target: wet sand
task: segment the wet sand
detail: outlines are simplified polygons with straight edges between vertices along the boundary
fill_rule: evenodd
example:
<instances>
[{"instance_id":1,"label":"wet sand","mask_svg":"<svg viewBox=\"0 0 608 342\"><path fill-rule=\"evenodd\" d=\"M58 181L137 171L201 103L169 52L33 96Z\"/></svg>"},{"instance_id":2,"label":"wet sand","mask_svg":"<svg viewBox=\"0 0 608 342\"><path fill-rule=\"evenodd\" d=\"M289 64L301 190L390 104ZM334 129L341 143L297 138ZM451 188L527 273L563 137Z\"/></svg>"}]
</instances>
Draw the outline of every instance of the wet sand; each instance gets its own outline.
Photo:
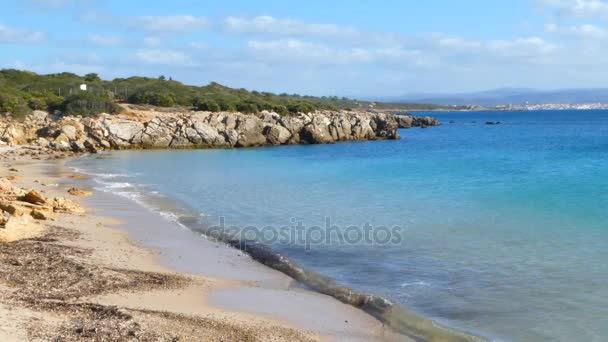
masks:
<instances>
[{"instance_id":1,"label":"wet sand","mask_svg":"<svg viewBox=\"0 0 608 342\"><path fill-rule=\"evenodd\" d=\"M91 197L69 197L87 208L86 215L57 215L54 221L47 221L46 239L21 241L1 247L6 258L32 257L33 272L54 272L43 262L46 256L35 254L42 250L56 258L54 268L66 274L63 278L26 273L18 266L0 266L0 318L3 323L0 327L0 340L46 339L61 336L66 340L80 340L137 336L139 340L167 340L176 337L181 339L275 341L401 341L409 339L395 334L372 316L329 297L304 289L289 277L255 262L241 252L202 237L126 198L94 190ZM19 176L13 183L21 187L38 189L48 196L54 195L69 196L67 190L74 187L92 190L92 181L76 176L59 161L34 160L28 157L20 157L15 160L3 160L2 171L15 167ZM28 274L42 284L23 299L13 294L27 288ZM43 285L49 284L63 289L56 298L47 299L49 290ZM24 278L21 282L7 281L17 276ZM118 324L122 330L112 330ZM94 336L94 331L104 335ZM9 324L5 317L12 317Z\"/></svg>"}]
</instances>

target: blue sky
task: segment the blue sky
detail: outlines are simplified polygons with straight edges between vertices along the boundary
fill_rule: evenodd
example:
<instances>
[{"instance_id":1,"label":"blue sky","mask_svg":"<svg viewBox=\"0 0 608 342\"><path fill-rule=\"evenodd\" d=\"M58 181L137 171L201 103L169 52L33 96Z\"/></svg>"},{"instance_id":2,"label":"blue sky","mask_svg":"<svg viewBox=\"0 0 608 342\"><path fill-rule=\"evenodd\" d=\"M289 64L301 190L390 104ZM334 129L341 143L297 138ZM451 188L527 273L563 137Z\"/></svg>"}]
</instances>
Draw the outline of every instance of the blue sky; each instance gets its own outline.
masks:
<instances>
[{"instance_id":1,"label":"blue sky","mask_svg":"<svg viewBox=\"0 0 608 342\"><path fill-rule=\"evenodd\" d=\"M69 71L81 74L95 72L106 78L140 75L155 77L163 75L191 84L201 85L216 81L233 87L314 95L387 96L415 93L465 92L505 87L528 87L546 89L596 87L608 87L608 0L464 0L458 1L444 0L308 1L244 0L203 1L185 0L161 1L71 0L4 0L0 17L0 67L32 70L41 73Z\"/></svg>"}]
</instances>

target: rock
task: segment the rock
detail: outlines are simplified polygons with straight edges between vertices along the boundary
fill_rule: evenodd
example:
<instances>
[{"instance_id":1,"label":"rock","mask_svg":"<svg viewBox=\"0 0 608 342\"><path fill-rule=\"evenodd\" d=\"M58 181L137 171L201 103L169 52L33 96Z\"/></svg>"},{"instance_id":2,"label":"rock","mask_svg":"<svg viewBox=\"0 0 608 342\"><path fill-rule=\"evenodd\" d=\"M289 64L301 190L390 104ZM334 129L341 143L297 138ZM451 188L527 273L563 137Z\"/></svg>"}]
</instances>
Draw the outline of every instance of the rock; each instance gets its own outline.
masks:
<instances>
[{"instance_id":1,"label":"rock","mask_svg":"<svg viewBox=\"0 0 608 342\"><path fill-rule=\"evenodd\" d=\"M70 200L63 197L57 197L53 199L52 204L53 210L54 212L65 213L83 213L84 211L82 208Z\"/></svg>"},{"instance_id":2,"label":"rock","mask_svg":"<svg viewBox=\"0 0 608 342\"><path fill-rule=\"evenodd\" d=\"M0 212L0 228L5 228L6 225L10 217L10 216L8 213L4 212Z\"/></svg>"},{"instance_id":3,"label":"rock","mask_svg":"<svg viewBox=\"0 0 608 342\"><path fill-rule=\"evenodd\" d=\"M206 145L211 146L220 139L220 135L216 129L205 123L197 120L193 123L192 128L200 137L202 143ZM222 140L224 140L222 136Z\"/></svg>"},{"instance_id":4,"label":"rock","mask_svg":"<svg viewBox=\"0 0 608 342\"><path fill-rule=\"evenodd\" d=\"M424 128L432 126L438 126L442 124L439 121L431 117L417 117L409 115L395 115L400 128L406 128L419 127Z\"/></svg>"},{"instance_id":5,"label":"rock","mask_svg":"<svg viewBox=\"0 0 608 342\"><path fill-rule=\"evenodd\" d=\"M192 113L177 113L146 111L142 112L113 115L101 114L97 117L60 117L46 116L40 113L27 118L24 123L12 122L4 124L0 118L0 135L3 141L13 143L34 142L42 147L61 152L95 153L103 149L171 148L212 147L245 147L307 143L314 144L356 140L399 139L398 127L423 127L439 124L435 119L366 112L353 112L319 111L311 113L285 116L272 112L264 111L258 114L196 112ZM41 157L35 153L28 153L34 158Z\"/></svg>"},{"instance_id":6,"label":"rock","mask_svg":"<svg viewBox=\"0 0 608 342\"><path fill-rule=\"evenodd\" d=\"M8 193L12 193L14 188L13 184L6 178L4 177L0 177L0 193L4 194Z\"/></svg>"},{"instance_id":7,"label":"rock","mask_svg":"<svg viewBox=\"0 0 608 342\"><path fill-rule=\"evenodd\" d=\"M61 135L65 136L68 140L69 141L73 141L77 140L77 132L78 134L76 127L75 127L71 125L65 125L60 129Z\"/></svg>"},{"instance_id":8,"label":"rock","mask_svg":"<svg viewBox=\"0 0 608 342\"><path fill-rule=\"evenodd\" d=\"M12 216L23 216L27 211L26 209L22 207L9 202L0 202L0 210L6 212Z\"/></svg>"},{"instance_id":9,"label":"rock","mask_svg":"<svg viewBox=\"0 0 608 342\"><path fill-rule=\"evenodd\" d=\"M70 147L72 151L78 153L82 153L87 152L87 150L83 143L77 141L73 141L70 143Z\"/></svg>"},{"instance_id":10,"label":"rock","mask_svg":"<svg viewBox=\"0 0 608 342\"><path fill-rule=\"evenodd\" d=\"M72 188L67 191L70 195L75 196L88 196L92 195L92 192L79 189L75 188Z\"/></svg>"},{"instance_id":11,"label":"rock","mask_svg":"<svg viewBox=\"0 0 608 342\"><path fill-rule=\"evenodd\" d=\"M46 120L48 116L48 112L39 110L34 110L30 117L30 118L33 122L40 123L44 123Z\"/></svg>"},{"instance_id":12,"label":"rock","mask_svg":"<svg viewBox=\"0 0 608 342\"><path fill-rule=\"evenodd\" d=\"M489 125L499 125L502 123L499 121L495 121L497 122L491 121L489 121L484 124Z\"/></svg>"},{"instance_id":13,"label":"rock","mask_svg":"<svg viewBox=\"0 0 608 342\"><path fill-rule=\"evenodd\" d=\"M98 153L98 149L95 147L94 143L89 140L85 140L83 144L83 145L87 152L94 154Z\"/></svg>"},{"instance_id":14,"label":"rock","mask_svg":"<svg viewBox=\"0 0 608 342\"><path fill-rule=\"evenodd\" d=\"M46 212L39 210L33 210L30 215L35 219L37 220L41 220L45 221L50 219L50 216L48 212Z\"/></svg>"},{"instance_id":15,"label":"rock","mask_svg":"<svg viewBox=\"0 0 608 342\"><path fill-rule=\"evenodd\" d=\"M406 115L397 115L397 119L399 126L399 128L411 128L413 125L414 119L412 116Z\"/></svg>"},{"instance_id":16,"label":"rock","mask_svg":"<svg viewBox=\"0 0 608 342\"><path fill-rule=\"evenodd\" d=\"M46 138L42 137L39 137L36 142L37 145L45 147L48 146L49 142Z\"/></svg>"},{"instance_id":17,"label":"rock","mask_svg":"<svg viewBox=\"0 0 608 342\"><path fill-rule=\"evenodd\" d=\"M239 121L236 129L238 133L238 138L236 146L241 147L249 147L260 146L264 145L266 141L266 137L262 134L263 130L261 121L257 117L251 116Z\"/></svg>"},{"instance_id":18,"label":"rock","mask_svg":"<svg viewBox=\"0 0 608 342\"><path fill-rule=\"evenodd\" d=\"M20 125L16 124L10 124L5 129L3 133L0 137L0 140L4 141L9 144L12 145L24 144L26 141L26 135L24 131L24 127Z\"/></svg>"},{"instance_id":19,"label":"rock","mask_svg":"<svg viewBox=\"0 0 608 342\"><path fill-rule=\"evenodd\" d=\"M112 121L107 125L107 129L110 136L116 139L120 140L120 143L124 143L129 142L139 133L143 131L144 125L140 122L124 120L118 121Z\"/></svg>"},{"instance_id":20,"label":"rock","mask_svg":"<svg viewBox=\"0 0 608 342\"><path fill-rule=\"evenodd\" d=\"M266 136L268 143L272 145L281 145L286 143L290 139L292 135L290 131L280 125L270 125L265 128L264 133Z\"/></svg>"},{"instance_id":21,"label":"rock","mask_svg":"<svg viewBox=\"0 0 608 342\"><path fill-rule=\"evenodd\" d=\"M2 229L0 229L0 242L11 242L43 236L45 232L45 226L36 223L30 215L25 215L19 217L11 216L7 221Z\"/></svg>"},{"instance_id":22,"label":"rock","mask_svg":"<svg viewBox=\"0 0 608 342\"><path fill-rule=\"evenodd\" d=\"M54 142L57 144L62 144L69 145L70 141L69 137L66 135L62 133L55 137Z\"/></svg>"},{"instance_id":23,"label":"rock","mask_svg":"<svg viewBox=\"0 0 608 342\"><path fill-rule=\"evenodd\" d=\"M19 200L25 202L33 204L42 205L46 204L47 200L40 194L36 191L35 190L31 190L24 195L20 197L19 196Z\"/></svg>"}]
</instances>

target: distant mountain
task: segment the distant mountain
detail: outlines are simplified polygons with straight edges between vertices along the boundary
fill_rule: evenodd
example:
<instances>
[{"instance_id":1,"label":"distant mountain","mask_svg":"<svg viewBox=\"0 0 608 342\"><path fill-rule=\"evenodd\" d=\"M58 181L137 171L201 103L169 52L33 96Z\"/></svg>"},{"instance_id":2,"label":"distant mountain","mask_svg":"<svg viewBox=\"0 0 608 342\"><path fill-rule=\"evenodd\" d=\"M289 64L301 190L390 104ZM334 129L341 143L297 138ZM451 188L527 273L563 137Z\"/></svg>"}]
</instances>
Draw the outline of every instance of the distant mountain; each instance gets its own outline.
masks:
<instances>
[{"instance_id":1,"label":"distant mountain","mask_svg":"<svg viewBox=\"0 0 608 342\"><path fill-rule=\"evenodd\" d=\"M548 104L548 103L571 104L594 103L608 103L608 88L580 89L571 89L550 91L546 91L523 88L503 88L488 91L472 93L450 94L412 94L397 98L383 99L398 102L432 103L438 105L480 106L491 107L502 105Z\"/></svg>"}]
</instances>

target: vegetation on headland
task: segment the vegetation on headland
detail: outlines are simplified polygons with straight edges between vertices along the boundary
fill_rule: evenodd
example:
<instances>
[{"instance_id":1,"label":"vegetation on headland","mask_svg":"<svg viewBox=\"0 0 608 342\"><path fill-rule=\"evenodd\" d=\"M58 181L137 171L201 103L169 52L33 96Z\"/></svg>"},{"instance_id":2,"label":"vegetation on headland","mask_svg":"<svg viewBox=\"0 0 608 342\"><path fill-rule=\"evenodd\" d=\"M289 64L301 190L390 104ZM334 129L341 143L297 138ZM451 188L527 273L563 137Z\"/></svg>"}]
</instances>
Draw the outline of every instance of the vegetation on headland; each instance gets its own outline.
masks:
<instances>
[{"instance_id":1,"label":"vegetation on headland","mask_svg":"<svg viewBox=\"0 0 608 342\"><path fill-rule=\"evenodd\" d=\"M120 78L109 81L102 80L98 75L93 73L82 76L67 72L55 74L41 75L32 72L6 69L0 71L0 113L7 112L16 117L24 116L33 110L58 110L67 115L92 115L103 112L114 113L119 112L121 108L117 102L165 107L182 107L213 112L226 111L237 111L245 113L255 113L265 110L274 111L284 116L300 112L307 113L317 110L389 109L394 110L433 110L447 108L433 105L376 103L336 97L319 97L271 93L229 88L214 82L206 86L189 86L162 76L155 78L140 77ZM86 84L87 91L80 90L80 84Z\"/></svg>"}]
</instances>

